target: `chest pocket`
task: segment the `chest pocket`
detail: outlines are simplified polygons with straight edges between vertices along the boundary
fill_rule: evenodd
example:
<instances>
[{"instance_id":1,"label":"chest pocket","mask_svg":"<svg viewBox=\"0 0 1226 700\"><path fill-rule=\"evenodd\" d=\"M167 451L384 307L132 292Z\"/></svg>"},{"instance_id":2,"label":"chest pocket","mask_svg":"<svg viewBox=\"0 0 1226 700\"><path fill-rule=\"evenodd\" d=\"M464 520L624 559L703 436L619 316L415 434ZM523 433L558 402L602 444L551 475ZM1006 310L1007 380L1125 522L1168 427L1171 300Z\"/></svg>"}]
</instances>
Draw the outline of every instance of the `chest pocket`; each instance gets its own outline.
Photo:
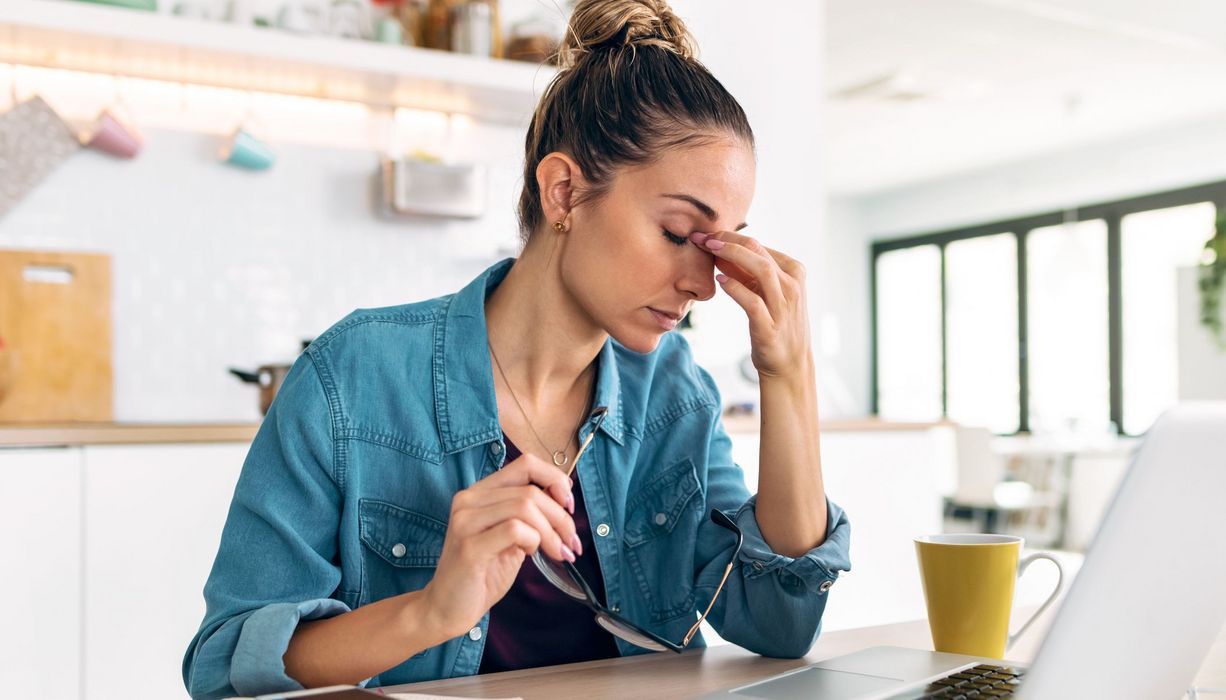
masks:
<instances>
[{"instance_id":1,"label":"chest pocket","mask_svg":"<svg viewBox=\"0 0 1226 700\"><path fill-rule=\"evenodd\" d=\"M407 592L421 589L431 580L442 552L447 524L429 516L405 509L387 502L362 498L359 502L359 534L363 547L363 581L359 606Z\"/></svg>"},{"instance_id":2,"label":"chest pocket","mask_svg":"<svg viewBox=\"0 0 1226 700\"><path fill-rule=\"evenodd\" d=\"M695 543L703 502L700 486L692 461L686 459L671 466L650 482L628 502L624 540L628 560L643 596L648 602L654 622L663 622L695 611L695 600L693 590Z\"/></svg>"}]
</instances>

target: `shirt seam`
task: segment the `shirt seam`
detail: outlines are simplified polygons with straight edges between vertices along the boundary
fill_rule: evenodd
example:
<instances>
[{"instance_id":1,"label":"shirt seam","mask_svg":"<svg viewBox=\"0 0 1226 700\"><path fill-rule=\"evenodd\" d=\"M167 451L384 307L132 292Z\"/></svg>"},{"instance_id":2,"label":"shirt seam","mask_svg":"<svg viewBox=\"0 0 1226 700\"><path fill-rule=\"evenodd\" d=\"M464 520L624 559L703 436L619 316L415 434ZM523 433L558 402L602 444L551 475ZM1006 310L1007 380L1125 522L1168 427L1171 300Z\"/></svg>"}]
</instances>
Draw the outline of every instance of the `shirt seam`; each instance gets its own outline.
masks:
<instances>
[{"instance_id":1,"label":"shirt seam","mask_svg":"<svg viewBox=\"0 0 1226 700\"><path fill-rule=\"evenodd\" d=\"M335 389L334 381L331 374L326 365L315 351L306 353L315 369L316 376L329 407L329 426L332 455L331 475L343 498L345 491L345 478L344 457L340 447L341 443L337 438L340 431L341 411L339 396Z\"/></svg>"}]
</instances>

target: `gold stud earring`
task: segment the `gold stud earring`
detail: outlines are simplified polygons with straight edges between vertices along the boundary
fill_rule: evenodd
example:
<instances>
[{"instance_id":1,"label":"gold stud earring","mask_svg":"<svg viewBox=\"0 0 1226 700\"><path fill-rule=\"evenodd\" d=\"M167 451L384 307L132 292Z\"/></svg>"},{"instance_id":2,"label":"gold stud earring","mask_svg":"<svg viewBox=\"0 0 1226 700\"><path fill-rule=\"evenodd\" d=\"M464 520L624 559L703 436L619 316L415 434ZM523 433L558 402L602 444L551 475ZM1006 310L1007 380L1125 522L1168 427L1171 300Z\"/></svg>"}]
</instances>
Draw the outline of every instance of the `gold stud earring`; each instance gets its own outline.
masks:
<instances>
[{"instance_id":1,"label":"gold stud earring","mask_svg":"<svg viewBox=\"0 0 1226 700\"><path fill-rule=\"evenodd\" d=\"M566 231L566 227L563 221L559 220L554 223L553 227L557 232L561 233Z\"/></svg>"}]
</instances>

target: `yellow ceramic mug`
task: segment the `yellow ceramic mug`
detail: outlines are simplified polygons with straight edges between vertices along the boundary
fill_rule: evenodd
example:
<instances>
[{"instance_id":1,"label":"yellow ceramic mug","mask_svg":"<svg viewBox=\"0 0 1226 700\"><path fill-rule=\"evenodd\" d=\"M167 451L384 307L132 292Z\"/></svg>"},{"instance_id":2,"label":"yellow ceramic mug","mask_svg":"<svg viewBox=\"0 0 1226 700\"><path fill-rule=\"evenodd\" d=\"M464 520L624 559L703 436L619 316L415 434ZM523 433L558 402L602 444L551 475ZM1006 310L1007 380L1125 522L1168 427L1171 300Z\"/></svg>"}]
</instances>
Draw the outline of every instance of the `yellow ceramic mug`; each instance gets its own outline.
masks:
<instances>
[{"instance_id":1,"label":"yellow ceramic mug","mask_svg":"<svg viewBox=\"0 0 1226 700\"><path fill-rule=\"evenodd\" d=\"M976 534L953 534L918 537L915 542L934 646L937 651L1003 659L1006 650L1055 599L1062 588L1063 571L1058 561L1046 553L1036 553L1019 560L1023 539L1016 536ZM1030 617L1017 633L1009 635L1008 631L1016 581L1030 564L1037 559L1047 559L1056 565L1059 575L1055 589L1035 614Z\"/></svg>"}]
</instances>

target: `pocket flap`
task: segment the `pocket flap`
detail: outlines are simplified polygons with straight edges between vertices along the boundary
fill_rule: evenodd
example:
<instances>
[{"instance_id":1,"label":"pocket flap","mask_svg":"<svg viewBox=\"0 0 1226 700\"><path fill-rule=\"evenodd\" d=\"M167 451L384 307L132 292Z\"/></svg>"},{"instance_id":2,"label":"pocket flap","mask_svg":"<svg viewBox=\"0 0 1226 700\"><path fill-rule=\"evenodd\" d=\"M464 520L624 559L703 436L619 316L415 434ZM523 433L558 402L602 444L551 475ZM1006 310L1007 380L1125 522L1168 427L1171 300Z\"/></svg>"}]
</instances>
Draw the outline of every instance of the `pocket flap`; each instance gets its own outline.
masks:
<instances>
[{"instance_id":1,"label":"pocket flap","mask_svg":"<svg viewBox=\"0 0 1226 700\"><path fill-rule=\"evenodd\" d=\"M692 462L687 458L666 470L647 485L627 506L627 516L625 542L632 547L672 532L688 503L700 491L700 485Z\"/></svg>"},{"instance_id":2,"label":"pocket flap","mask_svg":"<svg viewBox=\"0 0 1226 700\"><path fill-rule=\"evenodd\" d=\"M389 503L368 499L359 499L359 535L361 540L369 549L394 566L403 567L435 567L441 554L447 527L445 523L429 516L411 511Z\"/></svg>"}]
</instances>

